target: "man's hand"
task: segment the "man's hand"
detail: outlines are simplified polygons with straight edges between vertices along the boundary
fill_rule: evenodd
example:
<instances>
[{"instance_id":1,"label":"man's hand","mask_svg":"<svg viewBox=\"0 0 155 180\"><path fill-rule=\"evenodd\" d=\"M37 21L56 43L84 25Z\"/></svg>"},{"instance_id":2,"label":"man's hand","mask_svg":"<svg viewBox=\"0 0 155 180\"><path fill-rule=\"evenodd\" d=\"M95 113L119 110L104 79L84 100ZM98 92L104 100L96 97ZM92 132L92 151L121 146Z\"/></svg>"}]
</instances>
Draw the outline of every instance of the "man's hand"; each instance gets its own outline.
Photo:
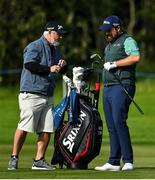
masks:
<instances>
[{"instance_id":1,"label":"man's hand","mask_svg":"<svg viewBox=\"0 0 155 180\"><path fill-rule=\"evenodd\" d=\"M57 73L60 71L61 67L58 65L54 65L50 67L50 72Z\"/></svg>"},{"instance_id":2,"label":"man's hand","mask_svg":"<svg viewBox=\"0 0 155 180\"><path fill-rule=\"evenodd\" d=\"M61 68L65 66L67 64L65 60L61 59L60 59L58 64Z\"/></svg>"},{"instance_id":3,"label":"man's hand","mask_svg":"<svg viewBox=\"0 0 155 180\"><path fill-rule=\"evenodd\" d=\"M112 69L117 67L116 62L108 62L104 63L104 67L108 72L111 68Z\"/></svg>"}]
</instances>

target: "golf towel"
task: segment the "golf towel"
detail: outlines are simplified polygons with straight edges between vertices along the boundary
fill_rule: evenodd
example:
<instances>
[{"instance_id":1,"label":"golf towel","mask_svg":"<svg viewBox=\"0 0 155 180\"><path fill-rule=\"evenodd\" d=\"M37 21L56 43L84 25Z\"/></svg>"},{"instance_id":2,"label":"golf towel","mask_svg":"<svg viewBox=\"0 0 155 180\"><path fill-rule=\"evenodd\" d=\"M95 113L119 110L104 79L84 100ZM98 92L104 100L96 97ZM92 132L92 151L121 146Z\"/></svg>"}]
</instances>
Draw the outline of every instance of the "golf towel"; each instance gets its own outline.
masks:
<instances>
[{"instance_id":1,"label":"golf towel","mask_svg":"<svg viewBox=\"0 0 155 180\"><path fill-rule=\"evenodd\" d=\"M72 88L69 96L65 96L62 100L57 106L53 108L52 113L53 113L54 129L57 129L62 123L64 118L65 112L68 107L69 111L69 122L76 122L78 119L78 113L79 115L78 108L79 101L78 99L78 95L75 88Z\"/></svg>"}]
</instances>

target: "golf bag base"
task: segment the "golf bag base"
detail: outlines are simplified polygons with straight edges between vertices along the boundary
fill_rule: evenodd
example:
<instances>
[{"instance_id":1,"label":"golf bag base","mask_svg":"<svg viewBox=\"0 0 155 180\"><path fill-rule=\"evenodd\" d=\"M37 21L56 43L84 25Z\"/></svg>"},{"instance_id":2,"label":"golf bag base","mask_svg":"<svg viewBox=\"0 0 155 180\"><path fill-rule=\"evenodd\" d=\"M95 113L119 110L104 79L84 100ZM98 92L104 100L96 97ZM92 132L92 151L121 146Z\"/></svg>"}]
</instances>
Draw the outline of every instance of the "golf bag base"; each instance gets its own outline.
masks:
<instances>
[{"instance_id":1,"label":"golf bag base","mask_svg":"<svg viewBox=\"0 0 155 180\"><path fill-rule=\"evenodd\" d=\"M71 163L73 164L69 164L67 168L72 169L88 169L88 164L80 163Z\"/></svg>"},{"instance_id":2,"label":"golf bag base","mask_svg":"<svg viewBox=\"0 0 155 180\"><path fill-rule=\"evenodd\" d=\"M89 97L84 95L78 94L79 102L79 107L78 105L79 113L78 122L68 122L68 121L62 124L55 132L54 153L51 162L52 165L56 164L60 164L59 165L61 169L64 164L67 168L74 169L86 169L88 168L88 164L99 154L102 142L102 135L103 127L101 118L99 113L97 109L93 107Z\"/></svg>"}]
</instances>

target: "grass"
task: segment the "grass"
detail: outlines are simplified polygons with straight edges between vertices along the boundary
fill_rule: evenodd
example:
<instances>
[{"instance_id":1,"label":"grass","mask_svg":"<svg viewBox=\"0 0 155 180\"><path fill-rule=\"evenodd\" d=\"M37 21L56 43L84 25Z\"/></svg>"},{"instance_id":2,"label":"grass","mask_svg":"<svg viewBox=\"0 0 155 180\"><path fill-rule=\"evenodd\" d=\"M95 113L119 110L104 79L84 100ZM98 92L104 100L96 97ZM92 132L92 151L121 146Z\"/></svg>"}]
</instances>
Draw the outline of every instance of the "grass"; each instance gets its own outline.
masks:
<instances>
[{"instance_id":1,"label":"grass","mask_svg":"<svg viewBox=\"0 0 155 180\"><path fill-rule=\"evenodd\" d=\"M130 172L99 172L92 169L97 165L101 165L106 162L107 158L109 154L109 147L108 145L103 143L102 149L101 150L101 154L94 159L89 165L89 169L87 170L72 170L64 168L63 170L59 169L56 170L51 172L36 171L32 171L31 169L32 163L32 158L35 152L35 145L31 145L25 144L23 149L21 153L20 160L19 169L16 171L8 171L7 169L7 165L9 158L8 154L10 153L11 145L3 145L3 147L0 153L4 155L0 158L1 163L0 164L0 178L15 179L21 178L24 179L55 179L53 178L62 179L137 179L141 178L146 179L152 178L153 180L155 177L155 162L153 157L155 157L155 151L153 151L154 146L150 145L146 146L147 145L135 145L133 146L134 150L135 161L136 167L134 171ZM50 162L53 149L51 143L47 151L46 155L46 159Z\"/></svg>"},{"instance_id":2,"label":"grass","mask_svg":"<svg viewBox=\"0 0 155 180\"><path fill-rule=\"evenodd\" d=\"M18 102L17 100L18 96L18 87L14 87L0 88L0 117L1 121L0 130L0 180L1 178L14 179L12 178L50 179L54 178L61 179L123 179L136 179L143 178L147 179L151 178L155 179L155 128L154 124L155 120L154 110L155 104L155 79L147 79L143 80L139 79L137 83L137 92L135 98L135 100L143 110L145 114L141 116L133 104L131 106L129 114L128 123L130 129L134 152L134 156L136 168L133 172L97 172L92 169L97 165L102 165L107 161L109 154L109 140L104 118L104 113L103 115L101 100L100 101L99 108L103 121L104 128L103 139L103 143L101 151L99 156L94 159L89 165L89 170L70 170L66 168L62 170L58 169L52 172L40 172L31 171L32 159L35 155L36 149L36 138L35 134L29 134L27 138L23 148L21 152L20 159L19 170L13 172L7 171L7 166L12 147L13 136L18 122L19 117ZM60 84L56 89L54 98L56 105L62 98L62 89ZM46 158L48 162L50 162L53 149L53 138L51 138L51 142L49 146L46 154ZM102 91L100 95L102 97Z\"/></svg>"}]
</instances>

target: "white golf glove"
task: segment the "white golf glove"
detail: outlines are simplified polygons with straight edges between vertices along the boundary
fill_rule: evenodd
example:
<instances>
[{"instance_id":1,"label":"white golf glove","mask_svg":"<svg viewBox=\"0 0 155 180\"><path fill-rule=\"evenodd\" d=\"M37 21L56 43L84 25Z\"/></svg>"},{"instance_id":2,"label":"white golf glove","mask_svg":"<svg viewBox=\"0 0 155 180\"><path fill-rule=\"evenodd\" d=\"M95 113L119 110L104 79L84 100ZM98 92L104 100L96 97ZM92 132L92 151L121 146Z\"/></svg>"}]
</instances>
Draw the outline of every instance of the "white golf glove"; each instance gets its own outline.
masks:
<instances>
[{"instance_id":1,"label":"white golf glove","mask_svg":"<svg viewBox=\"0 0 155 180\"><path fill-rule=\"evenodd\" d=\"M116 62L108 62L104 63L104 67L108 72L111 68L112 69L117 67Z\"/></svg>"}]
</instances>

